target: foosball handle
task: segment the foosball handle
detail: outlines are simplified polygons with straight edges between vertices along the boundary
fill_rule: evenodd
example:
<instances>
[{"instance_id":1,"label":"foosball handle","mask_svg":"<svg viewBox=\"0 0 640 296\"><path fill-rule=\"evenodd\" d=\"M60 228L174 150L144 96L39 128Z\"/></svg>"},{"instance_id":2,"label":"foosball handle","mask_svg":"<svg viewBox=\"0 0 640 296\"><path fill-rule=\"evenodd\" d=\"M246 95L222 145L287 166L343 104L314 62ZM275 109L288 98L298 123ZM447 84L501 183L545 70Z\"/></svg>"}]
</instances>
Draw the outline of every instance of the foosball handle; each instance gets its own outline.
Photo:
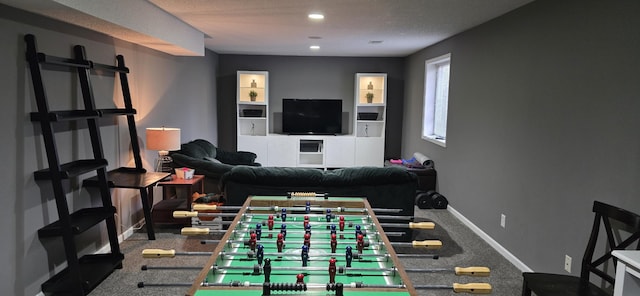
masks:
<instances>
[{"instance_id":1,"label":"foosball handle","mask_svg":"<svg viewBox=\"0 0 640 296\"><path fill-rule=\"evenodd\" d=\"M459 293L482 294L491 294L492 290L492 288L490 284L486 283L473 283L461 284L455 283L454 282L453 287L454 292Z\"/></svg>"},{"instance_id":2,"label":"foosball handle","mask_svg":"<svg viewBox=\"0 0 640 296\"><path fill-rule=\"evenodd\" d=\"M167 258L171 258L175 257L175 250L171 249L144 249L142 252L143 258L163 258L163 257Z\"/></svg>"},{"instance_id":3,"label":"foosball handle","mask_svg":"<svg viewBox=\"0 0 640 296\"><path fill-rule=\"evenodd\" d=\"M456 275L476 276L481 277L485 277L490 275L490 269L487 267L455 267L454 270Z\"/></svg>"},{"instance_id":4,"label":"foosball handle","mask_svg":"<svg viewBox=\"0 0 640 296\"><path fill-rule=\"evenodd\" d=\"M196 211L174 211L173 213L173 217L176 218L181 218L196 217L198 216L198 212Z\"/></svg>"},{"instance_id":5,"label":"foosball handle","mask_svg":"<svg viewBox=\"0 0 640 296\"><path fill-rule=\"evenodd\" d=\"M193 210L195 211L212 210L217 210L218 205L200 204L194 204L193 206Z\"/></svg>"},{"instance_id":6,"label":"foosball handle","mask_svg":"<svg viewBox=\"0 0 640 296\"><path fill-rule=\"evenodd\" d=\"M426 229L433 230L435 227L435 223L431 222L409 222L409 228L412 229Z\"/></svg>"},{"instance_id":7,"label":"foosball handle","mask_svg":"<svg viewBox=\"0 0 640 296\"><path fill-rule=\"evenodd\" d=\"M181 234L184 235L188 236L191 235L204 235L209 234L210 231L209 228L204 228L190 227L186 227L181 229Z\"/></svg>"},{"instance_id":8,"label":"foosball handle","mask_svg":"<svg viewBox=\"0 0 640 296\"><path fill-rule=\"evenodd\" d=\"M429 249L440 249L442 246L442 242L439 240L424 240L422 241L414 241L413 240L412 245L414 248L423 247Z\"/></svg>"}]
</instances>

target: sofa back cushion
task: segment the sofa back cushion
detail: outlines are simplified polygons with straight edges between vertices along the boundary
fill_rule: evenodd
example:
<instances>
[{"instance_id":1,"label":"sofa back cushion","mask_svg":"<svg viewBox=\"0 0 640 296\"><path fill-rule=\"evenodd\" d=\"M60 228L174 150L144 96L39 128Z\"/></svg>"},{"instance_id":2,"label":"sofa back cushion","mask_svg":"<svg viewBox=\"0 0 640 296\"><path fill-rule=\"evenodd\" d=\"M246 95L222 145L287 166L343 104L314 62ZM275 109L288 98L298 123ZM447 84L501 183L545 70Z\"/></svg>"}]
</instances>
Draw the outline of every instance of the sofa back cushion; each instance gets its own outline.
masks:
<instances>
[{"instance_id":1,"label":"sofa back cushion","mask_svg":"<svg viewBox=\"0 0 640 296\"><path fill-rule=\"evenodd\" d=\"M328 171L324 174L323 185L328 186L354 186L371 185L394 184L401 184L411 182L415 182L416 176L408 172L404 169L395 167L352 167Z\"/></svg>"},{"instance_id":2,"label":"sofa back cushion","mask_svg":"<svg viewBox=\"0 0 640 296\"><path fill-rule=\"evenodd\" d=\"M226 182L233 182L242 184L257 185L284 186L296 187L305 186L310 187L314 186L321 187L341 187L371 185L398 184L417 182L417 176L404 169L395 167L360 167L346 168L329 171L325 171L317 169L309 168L271 167L258 167L238 166L223 175L221 179L221 185L223 188Z\"/></svg>"},{"instance_id":3,"label":"sofa back cushion","mask_svg":"<svg viewBox=\"0 0 640 296\"><path fill-rule=\"evenodd\" d=\"M216 158L216 147L211 143L205 140L201 139L197 139L181 145L181 151L177 152L201 160L207 158Z\"/></svg>"},{"instance_id":4,"label":"sofa back cushion","mask_svg":"<svg viewBox=\"0 0 640 296\"><path fill-rule=\"evenodd\" d=\"M321 185L323 178L323 171L317 169L307 168L272 167L262 167L240 166L236 166L222 176L221 180L221 184L225 184L227 181L231 181L244 184L261 185L278 185L301 186L317 186Z\"/></svg>"}]
</instances>

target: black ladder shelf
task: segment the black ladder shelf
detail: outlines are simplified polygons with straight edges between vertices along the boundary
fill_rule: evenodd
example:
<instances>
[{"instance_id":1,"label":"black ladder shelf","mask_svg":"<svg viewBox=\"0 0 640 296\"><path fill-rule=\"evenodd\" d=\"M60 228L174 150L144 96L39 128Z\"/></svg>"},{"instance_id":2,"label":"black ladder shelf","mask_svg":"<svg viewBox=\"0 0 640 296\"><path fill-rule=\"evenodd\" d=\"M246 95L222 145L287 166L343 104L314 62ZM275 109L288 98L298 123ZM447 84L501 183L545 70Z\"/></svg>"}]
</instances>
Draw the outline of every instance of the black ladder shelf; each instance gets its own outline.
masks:
<instances>
[{"instance_id":1,"label":"black ladder shelf","mask_svg":"<svg viewBox=\"0 0 640 296\"><path fill-rule=\"evenodd\" d=\"M31 113L31 120L40 124L48 161L48 168L34 172L34 179L39 180L51 180L59 220L40 229L37 234L41 237L62 237L67 263L66 268L52 277L40 286L46 295L86 295L116 269L121 268L124 257L119 247L114 215L116 210L112 203L107 170L108 163L104 156L98 120L103 116L124 115L131 117L137 112L131 106L129 97L128 104L122 109L97 109L90 81L92 68L107 72L116 72L126 77L128 70L125 66L113 66L94 63L86 59L86 54L83 46L78 45L74 47L74 58L65 58L50 56L37 51L35 36L29 34L25 36L26 48L26 57L30 69L38 112ZM77 71L82 93L84 109L57 111L50 110L40 68L44 64L69 67L70 71ZM57 122L86 121L91 141L93 158L76 160L66 163L60 163L56 143L54 126ZM80 209L73 213L69 212L63 181L92 171L96 172L96 185L99 189L102 202L102 207ZM102 222L106 223L111 252L104 254L89 254L79 258L74 237ZM137 167L136 172L145 173L141 164L137 139L133 143ZM119 55L118 61L124 63L124 59Z\"/></svg>"}]
</instances>

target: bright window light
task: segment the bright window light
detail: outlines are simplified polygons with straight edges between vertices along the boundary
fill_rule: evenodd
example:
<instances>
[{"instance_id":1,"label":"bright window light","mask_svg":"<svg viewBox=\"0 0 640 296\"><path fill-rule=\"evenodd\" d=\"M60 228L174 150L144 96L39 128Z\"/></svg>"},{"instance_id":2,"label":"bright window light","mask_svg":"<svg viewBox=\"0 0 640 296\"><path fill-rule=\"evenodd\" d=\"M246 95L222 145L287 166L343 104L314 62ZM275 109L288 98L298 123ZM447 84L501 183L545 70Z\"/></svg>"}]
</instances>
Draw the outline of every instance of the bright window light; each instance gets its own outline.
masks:
<instances>
[{"instance_id":1,"label":"bright window light","mask_svg":"<svg viewBox=\"0 0 640 296\"><path fill-rule=\"evenodd\" d=\"M424 100L423 121L422 138L426 140L437 144L446 148L447 125L450 63L451 57L450 53L442 56L431 59L425 62L425 87Z\"/></svg>"}]
</instances>

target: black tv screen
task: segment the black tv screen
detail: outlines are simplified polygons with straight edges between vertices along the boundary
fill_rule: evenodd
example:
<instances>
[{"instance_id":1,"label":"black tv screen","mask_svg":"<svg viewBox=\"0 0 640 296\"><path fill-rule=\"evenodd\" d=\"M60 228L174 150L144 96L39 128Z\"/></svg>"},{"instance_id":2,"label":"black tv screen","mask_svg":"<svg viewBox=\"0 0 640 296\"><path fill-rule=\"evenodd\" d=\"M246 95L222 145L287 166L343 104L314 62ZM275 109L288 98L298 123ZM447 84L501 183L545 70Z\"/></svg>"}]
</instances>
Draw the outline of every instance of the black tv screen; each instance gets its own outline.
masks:
<instances>
[{"instance_id":1,"label":"black tv screen","mask_svg":"<svg viewBox=\"0 0 640 296\"><path fill-rule=\"evenodd\" d=\"M327 135L340 134L342 131L342 101L337 99L283 99L282 105L283 109L283 120L282 125L283 129L283 133L290 134L318 134Z\"/></svg>"}]
</instances>

